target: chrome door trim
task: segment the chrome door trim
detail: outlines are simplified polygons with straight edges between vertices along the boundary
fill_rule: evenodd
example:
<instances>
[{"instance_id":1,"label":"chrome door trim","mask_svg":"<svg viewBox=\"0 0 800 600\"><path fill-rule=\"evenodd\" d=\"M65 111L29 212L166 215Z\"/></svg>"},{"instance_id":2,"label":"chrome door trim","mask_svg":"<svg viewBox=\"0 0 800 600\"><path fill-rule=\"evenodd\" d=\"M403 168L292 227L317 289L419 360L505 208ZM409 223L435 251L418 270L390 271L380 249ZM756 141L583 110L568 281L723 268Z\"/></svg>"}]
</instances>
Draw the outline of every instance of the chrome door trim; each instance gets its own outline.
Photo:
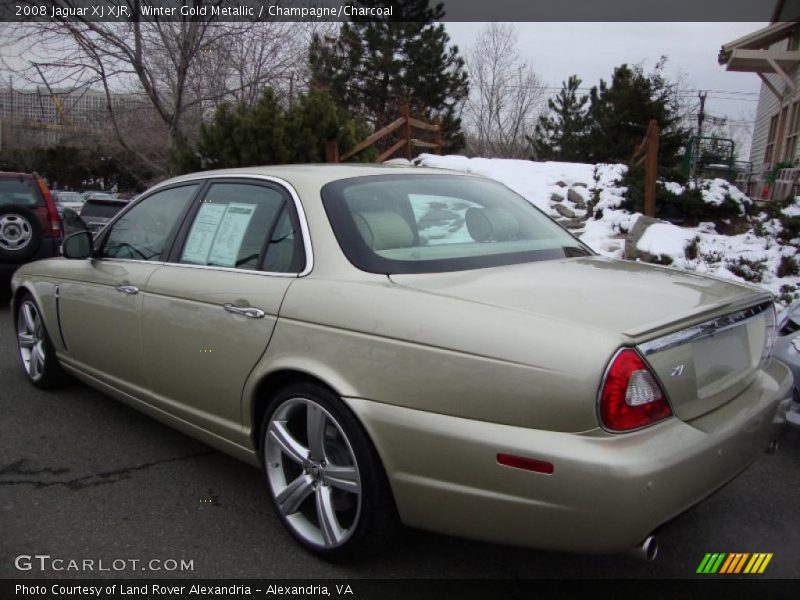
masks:
<instances>
[{"instance_id":1,"label":"chrome door trim","mask_svg":"<svg viewBox=\"0 0 800 600\"><path fill-rule=\"evenodd\" d=\"M92 260L97 260L106 263L113 263L117 262L126 263L133 263L162 266L210 270L216 271L233 272L241 274L246 274L275 277L280 277L297 278L301 276L293 272L272 272L253 270L207 265L198 265L182 263L155 261L149 261L134 259L106 258L96 258Z\"/></svg>"}]
</instances>

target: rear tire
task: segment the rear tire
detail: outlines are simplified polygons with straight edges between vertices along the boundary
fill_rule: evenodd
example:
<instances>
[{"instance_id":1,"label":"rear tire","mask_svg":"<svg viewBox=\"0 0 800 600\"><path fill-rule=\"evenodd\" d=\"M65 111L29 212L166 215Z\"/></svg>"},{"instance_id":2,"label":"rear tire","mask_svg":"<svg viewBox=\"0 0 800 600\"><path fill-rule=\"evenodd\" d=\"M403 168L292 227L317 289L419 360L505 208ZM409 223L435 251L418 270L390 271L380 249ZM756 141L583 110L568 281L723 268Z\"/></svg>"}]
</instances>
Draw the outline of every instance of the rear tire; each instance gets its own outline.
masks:
<instances>
[{"instance_id":1,"label":"rear tire","mask_svg":"<svg viewBox=\"0 0 800 600\"><path fill-rule=\"evenodd\" d=\"M18 300L15 317L18 355L23 372L31 384L40 389L51 389L63 385L67 379L66 375L57 359L54 348L45 326L41 311L32 296L28 293L24 293Z\"/></svg>"},{"instance_id":2,"label":"rear tire","mask_svg":"<svg viewBox=\"0 0 800 600\"><path fill-rule=\"evenodd\" d=\"M385 549L397 536L401 528L390 486L378 454L359 421L334 393L324 387L310 383L291 384L279 391L268 406L261 428L261 459L270 498L278 516L286 529L304 548L324 559L335 561L346 560Z\"/></svg>"}]
</instances>

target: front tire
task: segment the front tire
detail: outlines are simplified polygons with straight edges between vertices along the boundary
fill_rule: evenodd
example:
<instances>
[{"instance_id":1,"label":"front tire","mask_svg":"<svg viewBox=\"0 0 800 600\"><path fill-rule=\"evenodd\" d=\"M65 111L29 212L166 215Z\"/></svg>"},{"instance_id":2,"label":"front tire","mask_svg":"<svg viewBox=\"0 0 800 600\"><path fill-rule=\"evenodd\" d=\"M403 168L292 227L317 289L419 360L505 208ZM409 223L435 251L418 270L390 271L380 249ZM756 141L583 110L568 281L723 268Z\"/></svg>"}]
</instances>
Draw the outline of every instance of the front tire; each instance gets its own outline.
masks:
<instances>
[{"instance_id":1,"label":"front tire","mask_svg":"<svg viewBox=\"0 0 800 600\"><path fill-rule=\"evenodd\" d=\"M15 320L18 350L18 354L23 371L31 384L42 389L50 389L59 386L64 383L66 376L59 363L53 346L45 326L40 309L33 298L29 293L24 293L17 304Z\"/></svg>"},{"instance_id":2,"label":"front tire","mask_svg":"<svg viewBox=\"0 0 800 600\"><path fill-rule=\"evenodd\" d=\"M358 420L334 393L318 385L303 383L288 386L278 393L267 408L261 431L262 461L270 497L277 514L288 531L300 544L313 553L330 560L344 560L382 549L398 532L400 528L394 501L380 458Z\"/></svg>"}]
</instances>

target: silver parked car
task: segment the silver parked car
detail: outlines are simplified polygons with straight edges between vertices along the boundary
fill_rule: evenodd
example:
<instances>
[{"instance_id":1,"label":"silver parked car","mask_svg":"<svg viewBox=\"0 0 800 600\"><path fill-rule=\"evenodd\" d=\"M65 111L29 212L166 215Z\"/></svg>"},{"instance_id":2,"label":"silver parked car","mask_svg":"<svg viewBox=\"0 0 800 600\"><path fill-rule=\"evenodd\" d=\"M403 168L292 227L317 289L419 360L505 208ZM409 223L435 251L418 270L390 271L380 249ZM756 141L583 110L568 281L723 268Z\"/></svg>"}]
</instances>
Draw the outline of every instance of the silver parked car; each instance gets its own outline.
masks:
<instances>
[{"instance_id":1,"label":"silver parked car","mask_svg":"<svg viewBox=\"0 0 800 600\"><path fill-rule=\"evenodd\" d=\"M794 377L795 385L794 400L786 416L787 423L800 427L800 391L798 387L800 383L800 301L797 301L780 312L778 316L778 334L775 345L775 357L789 367Z\"/></svg>"},{"instance_id":2,"label":"silver parked car","mask_svg":"<svg viewBox=\"0 0 800 600\"><path fill-rule=\"evenodd\" d=\"M80 210L79 215L89 231L97 233L118 213L128 204L127 200L118 198L109 194L94 193L86 196L86 199Z\"/></svg>"},{"instance_id":3,"label":"silver parked car","mask_svg":"<svg viewBox=\"0 0 800 600\"><path fill-rule=\"evenodd\" d=\"M550 549L602 553L638 547L651 559L656 552L652 531L735 477L776 440L793 390L792 373L772 357L776 318L771 296L755 288L658 266L601 258L509 188L483 177L410 167L305 165L226 170L182 176L153 187L115 217L94 239L87 231L66 238L63 257L25 265L13 276L13 307L21 368L34 386L54 387L65 372L264 471L271 501L288 532L307 549L327 557L342 557L386 546L400 523L460 536Z\"/></svg>"}]
</instances>

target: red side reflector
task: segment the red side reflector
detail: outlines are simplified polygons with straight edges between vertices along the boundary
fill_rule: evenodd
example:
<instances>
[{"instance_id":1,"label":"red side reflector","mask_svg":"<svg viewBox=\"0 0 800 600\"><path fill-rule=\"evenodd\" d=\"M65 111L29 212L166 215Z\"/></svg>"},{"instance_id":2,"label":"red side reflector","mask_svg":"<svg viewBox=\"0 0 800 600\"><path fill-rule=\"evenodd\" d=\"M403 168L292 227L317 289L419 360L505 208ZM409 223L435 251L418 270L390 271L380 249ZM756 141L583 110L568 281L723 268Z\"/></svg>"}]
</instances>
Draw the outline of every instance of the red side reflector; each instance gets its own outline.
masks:
<instances>
[{"instance_id":1,"label":"red side reflector","mask_svg":"<svg viewBox=\"0 0 800 600\"><path fill-rule=\"evenodd\" d=\"M497 464L515 468L547 474L552 474L554 471L554 467L551 463L528 458L501 453L497 453Z\"/></svg>"}]
</instances>

